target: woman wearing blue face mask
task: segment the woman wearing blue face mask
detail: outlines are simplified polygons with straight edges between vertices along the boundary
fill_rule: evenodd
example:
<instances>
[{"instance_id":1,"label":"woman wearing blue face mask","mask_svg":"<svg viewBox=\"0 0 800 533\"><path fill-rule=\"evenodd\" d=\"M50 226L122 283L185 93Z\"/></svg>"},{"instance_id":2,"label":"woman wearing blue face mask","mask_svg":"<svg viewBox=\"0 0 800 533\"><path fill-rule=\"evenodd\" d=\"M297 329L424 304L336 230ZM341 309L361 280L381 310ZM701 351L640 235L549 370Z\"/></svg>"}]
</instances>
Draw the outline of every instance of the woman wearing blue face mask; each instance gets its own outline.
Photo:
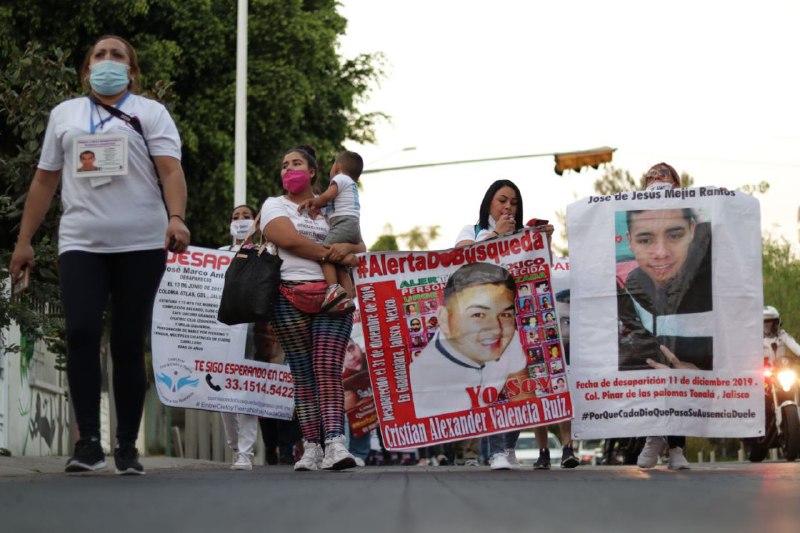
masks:
<instances>
[{"instance_id":1,"label":"woman wearing blue face mask","mask_svg":"<svg viewBox=\"0 0 800 533\"><path fill-rule=\"evenodd\" d=\"M34 252L30 242L41 223L60 183L63 212L59 227L59 267L67 345L67 374L80 437L66 466L68 473L106 468L104 452L100 442L100 409L101 371L99 354L106 301L111 300L111 350L117 423L114 457L117 474L144 474L135 444L139 430L147 382L144 363L144 334L151 317L154 296L165 268L166 249L183 253L189 244L190 234L185 224L186 185L181 163L181 143L175 124L162 104L135 94L139 69L135 49L125 40L116 36L103 36L88 50L80 75L90 95L62 102L51 111L40 159L26 201L18 238L10 264L12 283L20 280L25 269L34 267ZM91 166L82 163L89 151L95 156Z\"/></svg>"}]
</instances>

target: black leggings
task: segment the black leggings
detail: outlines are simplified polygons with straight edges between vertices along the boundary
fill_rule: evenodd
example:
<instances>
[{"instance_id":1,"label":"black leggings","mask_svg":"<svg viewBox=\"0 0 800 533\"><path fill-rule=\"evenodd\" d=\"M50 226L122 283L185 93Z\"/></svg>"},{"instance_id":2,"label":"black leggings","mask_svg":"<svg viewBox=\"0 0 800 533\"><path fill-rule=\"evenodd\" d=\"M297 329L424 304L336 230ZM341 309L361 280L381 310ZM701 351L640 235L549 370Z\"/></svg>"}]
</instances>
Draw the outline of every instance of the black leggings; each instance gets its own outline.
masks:
<instances>
[{"instance_id":1,"label":"black leggings","mask_svg":"<svg viewBox=\"0 0 800 533\"><path fill-rule=\"evenodd\" d=\"M680 447L685 449L686 441L686 436L668 436L667 439L668 443L668 447L671 448Z\"/></svg>"},{"instance_id":2,"label":"black leggings","mask_svg":"<svg viewBox=\"0 0 800 533\"><path fill-rule=\"evenodd\" d=\"M71 397L81 438L100 437L100 398L102 379L99 353L104 324L103 313L107 301L111 296L111 354L113 365L113 385L117 416L116 439L122 443L134 443L137 437L142 414L147 383L144 361L144 336L152 315L153 301L166 265L166 255L163 249L105 254L76 251L65 252L59 257L61 290L67 337L67 374Z\"/></svg>"}]
</instances>

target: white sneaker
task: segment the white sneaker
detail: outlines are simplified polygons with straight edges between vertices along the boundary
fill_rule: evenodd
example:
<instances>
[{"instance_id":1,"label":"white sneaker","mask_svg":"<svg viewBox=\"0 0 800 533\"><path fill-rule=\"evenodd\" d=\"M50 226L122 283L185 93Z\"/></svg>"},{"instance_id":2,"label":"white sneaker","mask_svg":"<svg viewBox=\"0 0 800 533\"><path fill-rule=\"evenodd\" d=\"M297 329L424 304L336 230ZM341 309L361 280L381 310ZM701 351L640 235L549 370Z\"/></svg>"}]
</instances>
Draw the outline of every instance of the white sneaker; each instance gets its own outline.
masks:
<instances>
[{"instance_id":1,"label":"white sneaker","mask_svg":"<svg viewBox=\"0 0 800 533\"><path fill-rule=\"evenodd\" d=\"M362 458L358 457L354 457L355 463L357 467L365 467L365 462Z\"/></svg>"},{"instance_id":2,"label":"white sneaker","mask_svg":"<svg viewBox=\"0 0 800 533\"><path fill-rule=\"evenodd\" d=\"M522 467L516 458L515 449L506 449L505 451L508 462L510 465L511 469L519 469Z\"/></svg>"},{"instance_id":3,"label":"white sneaker","mask_svg":"<svg viewBox=\"0 0 800 533\"><path fill-rule=\"evenodd\" d=\"M511 470L511 465L508 459L508 456L506 452L499 452L493 455L492 455L489 461L490 469L493 470Z\"/></svg>"},{"instance_id":4,"label":"white sneaker","mask_svg":"<svg viewBox=\"0 0 800 533\"><path fill-rule=\"evenodd\" d=\"M645 444L637 459L637 465L641 468L653 468L658 462L660 454L662 453L666 444L664 437L647 437Z\"/></svg>"},{"instance_id":5,"label":"white sneaker","mask_svg":"<svg viewBox=\"0 0 800 533\"><path fill-rule=\"evenodd\" d=\"M312 471L320 469L323 458L323 452L320 444L306 441L303 441L304 452L300 460L294 464L294 471Z\"/></svg>"},{"instance_id":6,"label":"white sneaker","mask_svg":"<svg viewBox=\"0 0 800 533\"><path fill-rule=\"evenodd\" d=\"M230 468L233 470L252 470L253 466L253 456L254 455L242 452L237 452L234 456L234 461Z\"/></svg>"},{"instance_id":7,"label":"white sneaker","mask_svg":"<svg viewBox=\"0 0 800 533\"><path fill-rule=\"evenodd\" d=\"M470 458L472 459L466 459L464 463L464 466L469 466L476 467L480 466L480 461L479 463L478 459Z\"/></svg>"},{"instance_id":8,"label":"white sneaker","mask_svg":"<svg viewBox=\"0 0 800 533\"><path fill-rule=\"evenodd\" d=\"M685 457L683 451L684 450L680 447L669 448L668 468L672 470L690 470L690 465L688 461Z\"/></svg>"},{"instance_id":9,"label":"white sneaker","mask_svg":"<svg viewBox=\"0 0 800 533\"><path fill-rule=\"evenodd\" d=\"M325 448L324 457L322 460L322 469L329 470L341 470L355 467L356 463L355 459L348 451L345 445L345 436L340 436L325 441Z\"/></svg>"}]
</instances>

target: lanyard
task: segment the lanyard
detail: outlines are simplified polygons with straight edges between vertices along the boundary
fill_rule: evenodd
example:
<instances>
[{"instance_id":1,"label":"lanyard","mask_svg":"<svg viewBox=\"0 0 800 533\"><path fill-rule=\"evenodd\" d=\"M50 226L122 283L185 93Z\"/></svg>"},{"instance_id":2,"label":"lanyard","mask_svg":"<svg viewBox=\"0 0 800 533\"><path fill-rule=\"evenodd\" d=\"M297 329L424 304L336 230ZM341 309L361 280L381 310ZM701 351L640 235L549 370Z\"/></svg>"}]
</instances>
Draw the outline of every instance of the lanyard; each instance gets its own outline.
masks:
<instances>
[{"instance_id":1,"label":"lanyard","mask_svg":"<svg viewBox=\"0 0 800 533\"><path fill-rule=\"evenodd\" d=\"M112 114L103 119L100 114L99 108L96 102L91 98L90 99L93 105L93 109L90 113L90 132L93 136L96 133L97 129L101 129L105 123L109 121L113 118ZM127 99L131 93L128 91L123 97L120 101L113 106L118 109ZM101 120L97 123L95 123L92 118L92 116L96 110L99 119Z\"/></svg>"}]
</instances>

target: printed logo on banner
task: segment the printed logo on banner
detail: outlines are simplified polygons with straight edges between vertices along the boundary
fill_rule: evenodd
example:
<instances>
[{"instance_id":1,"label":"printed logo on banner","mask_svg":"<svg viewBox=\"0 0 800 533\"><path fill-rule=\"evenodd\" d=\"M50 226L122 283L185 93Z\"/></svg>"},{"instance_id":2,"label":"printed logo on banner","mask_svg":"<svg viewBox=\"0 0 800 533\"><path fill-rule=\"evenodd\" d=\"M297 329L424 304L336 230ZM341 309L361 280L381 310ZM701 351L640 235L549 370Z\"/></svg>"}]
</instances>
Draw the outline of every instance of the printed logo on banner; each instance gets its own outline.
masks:
<instances>
[{"instance_id":1,"label":"printed logo on banner","mask_svg":"<svg viewBox=\"0 0 800 533\"><path fill-rule=\"evenodd\" d=\"M170 358L167 362L161 365L155 375L162 397L174 402L183 402L191 398L194 394L201 378L195 378L192 369L181 360L176 358Z\"/></svg>"}]
</instances>

